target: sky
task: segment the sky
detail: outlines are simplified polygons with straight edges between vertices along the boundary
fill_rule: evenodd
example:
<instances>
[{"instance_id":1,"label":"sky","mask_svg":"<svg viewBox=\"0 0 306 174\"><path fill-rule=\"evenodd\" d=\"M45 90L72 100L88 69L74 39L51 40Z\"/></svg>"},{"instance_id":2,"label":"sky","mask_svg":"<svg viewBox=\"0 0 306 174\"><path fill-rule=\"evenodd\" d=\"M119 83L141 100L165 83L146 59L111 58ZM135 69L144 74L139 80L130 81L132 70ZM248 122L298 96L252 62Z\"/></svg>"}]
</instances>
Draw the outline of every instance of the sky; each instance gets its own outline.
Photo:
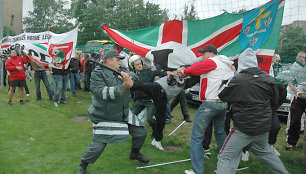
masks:
<instances>
[{"instance_id":1,"label":"sky","mask_svg":"<svg viewBox=\"0 0 306 174\"><path fill-rule=\"evenodd\" d=\"M257 7L271 0L194 0L197 13L201 20L202 19L213 17L218 15L226 11L228 12L239 11L239 9L245 9L249 10ZM306 20L306 0L286 0L283 20L283 24L289 24L297 20ZM144 0L145 2L150 1L148 2L159 4L161 9L169 9L170 18L174 18L176 16L180 17L183 13L184 5L192 3L193 0ZM24 16L27 16L27 12L33 10L32 0L23 0L23 12Z\"/></svg>"}]
</instances>

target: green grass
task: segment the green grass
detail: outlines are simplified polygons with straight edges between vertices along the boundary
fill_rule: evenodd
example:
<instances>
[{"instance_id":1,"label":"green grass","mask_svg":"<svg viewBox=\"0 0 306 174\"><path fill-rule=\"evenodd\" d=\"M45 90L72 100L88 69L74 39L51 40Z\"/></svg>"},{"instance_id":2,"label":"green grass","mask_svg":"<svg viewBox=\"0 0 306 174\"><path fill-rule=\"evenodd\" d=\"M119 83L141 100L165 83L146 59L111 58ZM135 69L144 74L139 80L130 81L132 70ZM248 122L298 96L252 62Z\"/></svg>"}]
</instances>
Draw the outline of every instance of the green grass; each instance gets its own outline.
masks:
<instances>
[{"instance_id":1,"label":"green grass","mask_svg":"<svg viewBox=\"0 0 306 174\"><path fill-rule=\"evenodd\" d=\"M75 173L78 165L80 161L80 157L92 139L92 126L90 121L75 122L70 119L76 116L87 116L87 110L91 102L91 94L83 91L77 91L77 97L72 97L71 91L68 91L67 105L61 105L57 108L53 106L53 102L48 99L44 85L41 83L41 88L43 100L39 101L35 101L35 91L34 82L27 81L32 95L24 99L28 102L24 105L19 104L18 93L14 94L13 106L7 107L7 87L0 91L0 173L11 174L37 174L46 173L55 174L59 173L68 174ZM137 166L145 166L137 161L128 160L131 140L126 142L115 144L108 144L105 150L101 156L93 165L89 165L88 170L88 174L94 174L107 173L111 174L158 173L183 173L185 169L191 169L191 161L150 168L136 170ZM148 136L141 152L151 159L149 165L186 159L190 158L189 148L192 123L186 123L171 136L167 135L178 126L182 121L182 114L178 105L172 113L173 117L172 122L165 127L163 145L170 150L162 151L157 149L150 144L152 140L150 137L152 130L148 126ZM276 146L281 154L281 159L286 167L291 173L296 174L304 173L305 169L303 162L303 136L301 136L296 149L290 152L283 150L286 145L284 130L285 125L283 123ZM240 162L240 167L249 167L249 169L237 172L239 174L254 174L261 173L266 174L270 173L261 161L255 158L251 155L250 162ZM217 160L217 147L213 138L211 146L213 152L210 159L205 159L205 173L213 173L216 168ZM190 106L189 111L193 118L196 109Z\"/></svg>"}]
</instances>

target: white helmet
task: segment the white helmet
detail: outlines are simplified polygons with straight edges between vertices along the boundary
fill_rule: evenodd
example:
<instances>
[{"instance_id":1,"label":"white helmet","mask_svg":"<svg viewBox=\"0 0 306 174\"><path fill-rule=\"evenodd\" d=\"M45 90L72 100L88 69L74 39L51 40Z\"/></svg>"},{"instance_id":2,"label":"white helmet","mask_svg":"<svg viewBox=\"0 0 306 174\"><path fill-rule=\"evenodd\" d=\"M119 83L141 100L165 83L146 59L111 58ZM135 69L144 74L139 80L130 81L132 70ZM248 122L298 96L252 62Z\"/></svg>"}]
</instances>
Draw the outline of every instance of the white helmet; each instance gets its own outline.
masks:
<instances>
[{"instance_id":1,"label":"white helmet","mask_svg":"<svg viewBox=\"0 0 306 174\"><path fill-rule=\"evenodd\" d=\"M132 55L134 56L130 57L129 61L129 65L133 70L134 68L135 61L136 62L140 60L143 64L143 62L142 57L139 55Z\"/></svg>"}]
</instances>

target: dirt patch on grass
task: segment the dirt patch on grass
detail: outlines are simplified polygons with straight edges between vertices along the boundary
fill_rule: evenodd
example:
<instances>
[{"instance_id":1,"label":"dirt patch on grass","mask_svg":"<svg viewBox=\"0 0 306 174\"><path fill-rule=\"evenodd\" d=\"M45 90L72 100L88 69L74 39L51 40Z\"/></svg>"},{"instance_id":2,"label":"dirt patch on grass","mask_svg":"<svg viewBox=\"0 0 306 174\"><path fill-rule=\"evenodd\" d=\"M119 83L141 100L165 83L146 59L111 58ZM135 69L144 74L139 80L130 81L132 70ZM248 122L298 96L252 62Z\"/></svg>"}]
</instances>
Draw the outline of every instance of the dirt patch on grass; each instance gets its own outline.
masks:
<instances>
[{"instance_id":1,"label":"dirt patch on grass","mask_svg":"<svg viewBox=\"0 0 306 174\"><path fill-rule=\"evenodd\" d=\"M182 148L181 147L173 146L166 146L163 148L167 151L171 151L175 152L182 151Z\"/></svg>"},{"instance_id":2,"label":"dirt patch on grass","mask_svg":"<svg viewBox=\"0 0 306 174\"><path fill-rule=\"evenodd\" d=\"M90 119L89 116L74 116L76 117L72 117L70 120L73 122L84 122L89 120Z\"/></svg>"}]
</instances>

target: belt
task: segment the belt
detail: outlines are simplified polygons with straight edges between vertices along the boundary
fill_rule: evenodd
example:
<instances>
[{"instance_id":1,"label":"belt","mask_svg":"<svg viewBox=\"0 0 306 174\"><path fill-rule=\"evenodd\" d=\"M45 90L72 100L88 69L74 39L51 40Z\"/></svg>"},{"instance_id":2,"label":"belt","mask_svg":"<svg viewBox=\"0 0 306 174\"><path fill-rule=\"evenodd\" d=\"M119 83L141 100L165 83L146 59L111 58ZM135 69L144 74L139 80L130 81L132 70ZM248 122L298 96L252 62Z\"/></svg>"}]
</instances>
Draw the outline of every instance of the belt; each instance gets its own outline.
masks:
<instances>
[{"instance_id":1,"label":"belt","mask_svg":"<svg viewBox=\"0 0 306 174\"><path fill-rule=\"evenodd\" d=\"M205 102L224 102L222 100L218 99L206 99Z\"/></svg>"}]
</instances>

